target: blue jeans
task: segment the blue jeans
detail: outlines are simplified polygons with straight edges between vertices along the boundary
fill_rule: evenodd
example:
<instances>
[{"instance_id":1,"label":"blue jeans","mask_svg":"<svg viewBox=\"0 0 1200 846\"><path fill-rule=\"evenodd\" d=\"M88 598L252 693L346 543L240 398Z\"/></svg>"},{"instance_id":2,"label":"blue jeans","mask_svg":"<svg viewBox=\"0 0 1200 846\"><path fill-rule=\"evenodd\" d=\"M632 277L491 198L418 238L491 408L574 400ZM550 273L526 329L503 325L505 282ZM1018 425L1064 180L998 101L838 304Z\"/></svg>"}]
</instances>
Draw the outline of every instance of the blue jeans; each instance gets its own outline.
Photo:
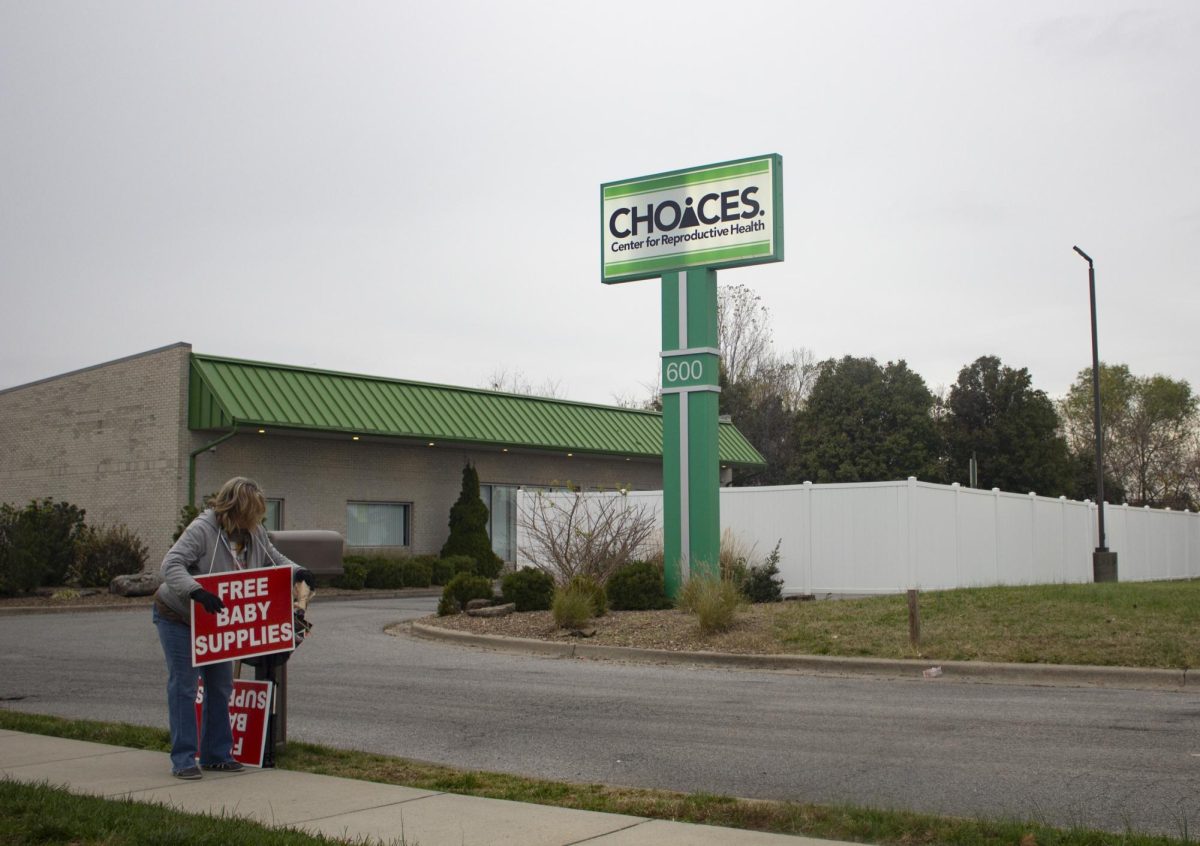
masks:
<instances>
[{"instance_id":1,"label":"blue jeans","mask_svg":"<svg viewBox=\"0 0 1200 846\"><path fill-rule=\"evenodd\" d=\"M229 719L228 703L233 689L232 662L226 662L193 668L191 658L191 635L189 626L162 618L154 608L152 617L165 655L168 674L167 689L172 771L176 772L196 766L196 752L200 752L200 764L204 766L231 761L232 735ZM201 735L198 740L195 713L197 681L201 676L205 687Z\"/></svg>"}]
</instances>

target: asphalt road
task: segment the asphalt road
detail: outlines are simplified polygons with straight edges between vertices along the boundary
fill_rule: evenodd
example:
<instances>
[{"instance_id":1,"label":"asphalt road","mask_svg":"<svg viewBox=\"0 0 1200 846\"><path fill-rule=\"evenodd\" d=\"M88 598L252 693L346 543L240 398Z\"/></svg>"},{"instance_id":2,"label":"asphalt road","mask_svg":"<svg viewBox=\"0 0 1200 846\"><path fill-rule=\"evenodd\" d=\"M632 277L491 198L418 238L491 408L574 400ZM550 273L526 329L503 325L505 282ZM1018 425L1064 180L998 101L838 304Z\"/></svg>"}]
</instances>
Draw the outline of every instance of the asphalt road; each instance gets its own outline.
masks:
<instances>
[{"instance_id":1,"label":"asphalt road","mask_svg":"<svg viewBox=\"0 0 1200 846\"><path fill-rule=\"evenodd\" d=\"M430 613L435 599L405 599L316 603L309 612L318 629L291 661L289 735L298 739L467 767L551 778L754 797L907 809L964 816L1013 816L1065 825L1179 834L1200 830L1200 694L805 676L793 673L645 665L515 656L383 634L384 625ZM148 610L0 617L0 706L16 710L165 726L165 668Z\"/></svg>"}]
</instances>

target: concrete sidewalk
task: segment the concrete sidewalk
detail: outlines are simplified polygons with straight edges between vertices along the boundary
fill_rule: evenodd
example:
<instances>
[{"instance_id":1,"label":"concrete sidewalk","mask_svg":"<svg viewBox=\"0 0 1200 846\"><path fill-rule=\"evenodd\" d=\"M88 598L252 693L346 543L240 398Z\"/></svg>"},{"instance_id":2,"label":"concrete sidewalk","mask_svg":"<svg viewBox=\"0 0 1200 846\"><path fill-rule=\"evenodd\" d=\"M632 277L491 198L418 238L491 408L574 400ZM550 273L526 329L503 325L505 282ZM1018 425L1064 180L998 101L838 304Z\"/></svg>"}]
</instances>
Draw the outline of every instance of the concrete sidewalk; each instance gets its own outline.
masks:
<instances>
[{"instance_id":1,"label":"concrete sidewalk","mask_svg":"<svg viewBox=\"0 0 1200 846\"><path fill-rule=\"evenodd\" d=\"M206 773L201 781L185 782L171 776L167 754L40 735L0 730L0 776L18 781L62 786L76 793L160 803L186 812L234 815L274 827L288 827L337 838L376 838L386 843L402 838L410 846L566 846L585 842L592 846L817 846L831 841L705 826L459 795L276 769L248 770L240 774Z\"/></svg>"}]
</instances>

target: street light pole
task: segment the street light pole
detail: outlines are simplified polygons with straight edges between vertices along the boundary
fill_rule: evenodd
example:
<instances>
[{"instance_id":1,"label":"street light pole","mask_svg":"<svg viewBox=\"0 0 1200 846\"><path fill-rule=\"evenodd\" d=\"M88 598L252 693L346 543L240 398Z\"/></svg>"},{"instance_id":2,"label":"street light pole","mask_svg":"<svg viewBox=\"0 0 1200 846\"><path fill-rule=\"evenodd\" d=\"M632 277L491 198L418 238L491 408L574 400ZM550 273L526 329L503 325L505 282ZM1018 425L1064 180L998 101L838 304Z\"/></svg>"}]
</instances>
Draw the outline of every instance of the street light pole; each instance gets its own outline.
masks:
<instances>
[{"instance_id":1,"label":"street light pole","mask_svg":"<svg viewBox=\"0 0 1200 846\"><path fill-rule=\"evenodd\" d=\"M1103 433L1101 423L1100 372L1098 349L1094 263L1091 257L1075 245L1073 250L1087 261L1089 269L1089 286L1091 318L1092 364L1096 487L1097 491L1098 527L1098 545L1093 554L1093 574L1095 582L1117 581L1117 554L1107 550L1104 515Z\"/></svg>"}]
</instances>

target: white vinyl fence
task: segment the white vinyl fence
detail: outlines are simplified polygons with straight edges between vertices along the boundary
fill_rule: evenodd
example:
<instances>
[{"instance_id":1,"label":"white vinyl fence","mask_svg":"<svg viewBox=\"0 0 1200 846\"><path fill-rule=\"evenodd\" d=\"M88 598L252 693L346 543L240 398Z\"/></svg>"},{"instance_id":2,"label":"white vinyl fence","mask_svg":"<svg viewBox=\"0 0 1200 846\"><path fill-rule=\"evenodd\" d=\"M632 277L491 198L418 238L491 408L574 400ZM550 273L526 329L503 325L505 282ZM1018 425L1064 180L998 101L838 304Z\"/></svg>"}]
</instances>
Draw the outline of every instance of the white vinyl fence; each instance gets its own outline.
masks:
<instances>
[{"instance_id":1,"label":"white vinyl fence","mask_svg":"<svg viewBox=\"0 0 1200 846\"><path fill-rule=\"evenodd\" d=\"M721 524L764 558L780 541L780 568L786 594L877 593L1004 584L1009 585L1092 581L1092 554L1097 542L1096 507L1093 503L924 483L912 478L899 482L724 488L720 491ZM1105 511L1107 545L1118 554L1118 572L1121 582L1200 577L1200 513L1107 505ZM628 493L628 502L652 510L661 526L661 491ZM517 505L523 514L535 493L521 492ZM518 528L519 562L525 562L526 538ZM608 493L585 497L621 496Z\"/></svg>"}]
</instances>

